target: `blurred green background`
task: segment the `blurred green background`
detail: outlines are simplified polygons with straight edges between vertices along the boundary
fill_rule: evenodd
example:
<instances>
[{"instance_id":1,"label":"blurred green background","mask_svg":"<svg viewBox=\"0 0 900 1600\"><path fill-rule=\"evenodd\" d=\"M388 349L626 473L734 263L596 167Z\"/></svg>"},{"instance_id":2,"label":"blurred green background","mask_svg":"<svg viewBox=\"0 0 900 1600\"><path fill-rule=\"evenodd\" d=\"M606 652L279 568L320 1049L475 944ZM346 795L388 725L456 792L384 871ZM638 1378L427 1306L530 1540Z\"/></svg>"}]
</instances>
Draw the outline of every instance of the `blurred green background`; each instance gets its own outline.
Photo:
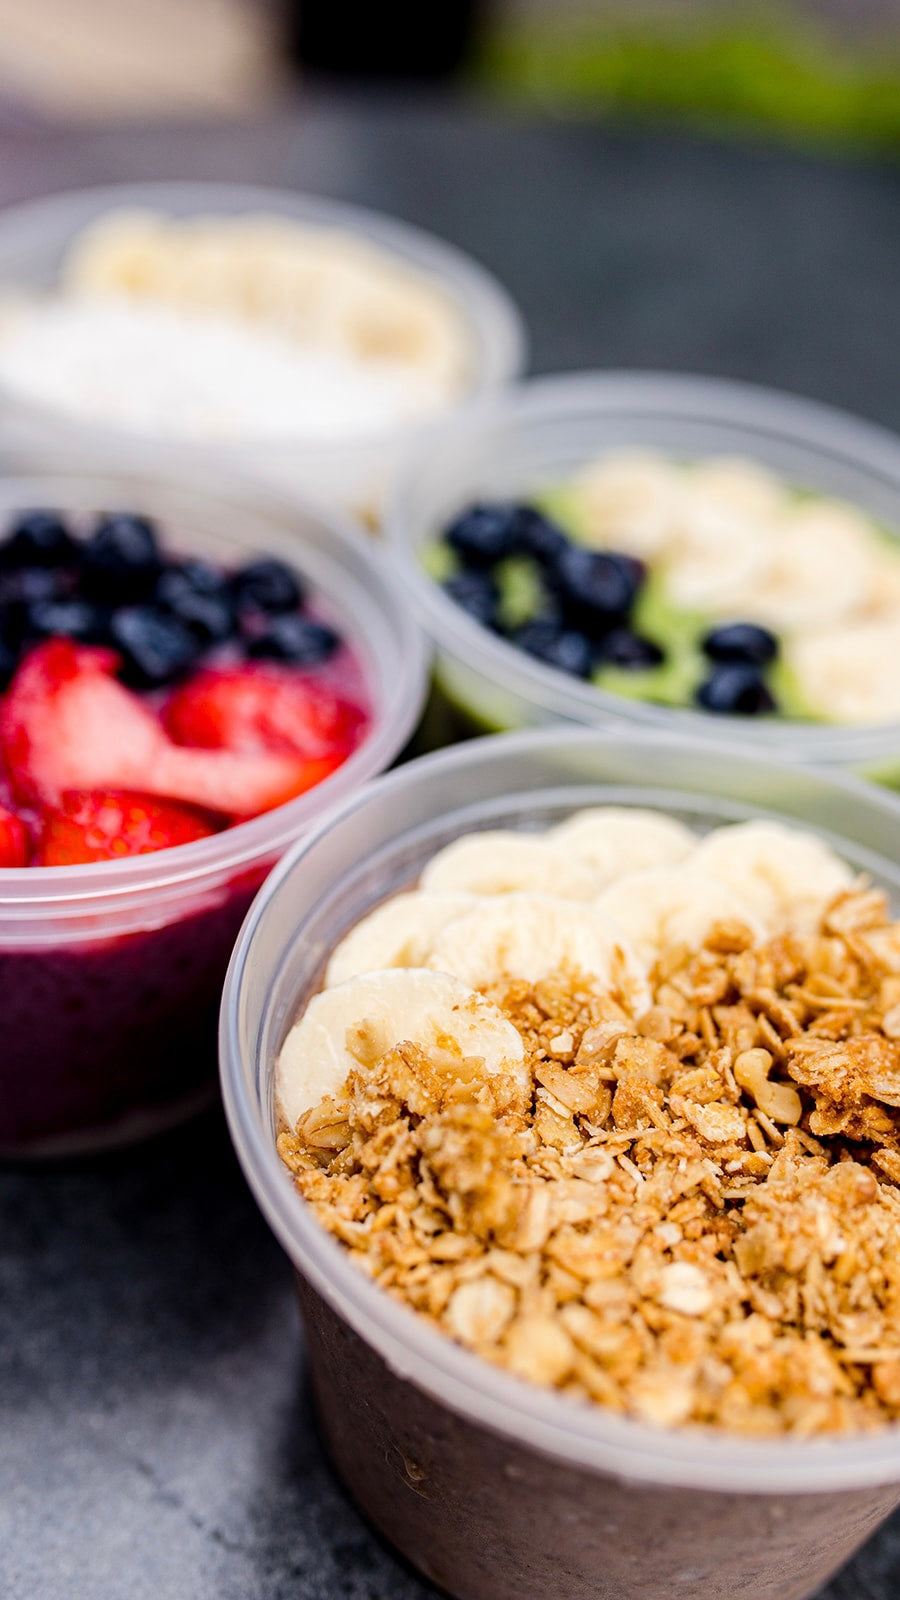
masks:
<instances>
[{"instance_id":1,"label":"blurred green background","mask_svg":"<svg viewBox=\"0 0 900 1600\"><path fill-rule=\"evenodd\" d=\"M900 6L893 0L835 0L829 5L800 3L752 7L727 0L654 6L641 0L583 6L525 1L488 10L472 64L473 78L483 86L521 103L626 116L631 120L661 120L744 135L749 131L801 142L900 153Z\"/></svg>"}]
</instances>

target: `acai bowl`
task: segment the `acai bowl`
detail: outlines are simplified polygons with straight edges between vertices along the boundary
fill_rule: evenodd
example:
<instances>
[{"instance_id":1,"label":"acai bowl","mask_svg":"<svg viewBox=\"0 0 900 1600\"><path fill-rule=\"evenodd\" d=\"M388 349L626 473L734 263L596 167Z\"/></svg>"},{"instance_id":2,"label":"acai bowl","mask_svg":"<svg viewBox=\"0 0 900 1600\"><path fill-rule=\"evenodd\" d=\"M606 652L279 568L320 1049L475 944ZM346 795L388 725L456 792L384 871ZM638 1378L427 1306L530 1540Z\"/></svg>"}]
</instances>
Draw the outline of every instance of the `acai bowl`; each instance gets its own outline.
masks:
<instances>
[{"instance_id":1,"label":"acai bowl","mask_svg":"<svg viewBox=\"0 0 900 1600\"><path fill-rule=\"evenodd\" d=\"M6 209L0 216L0 409L25 434L53 429L79 447L177 449L185 469L221 462L376 518L400 448L421 424L521 373L525 346L522 322L506 292L485 270L449 245L403 223L325 198L228 183L156 182L73 191Z\"/></svg>"},{"instance_id":2,"label":"acai bowl","mask_svg":"<svg viewBox=\"0 0 900 1600\"><path fill-rule=\"evenodd\" d=\"M132 464L6 450L0 487L0 606L5 633L0 707L3 773L0 817L0 976L6 1033L0 1073L0 1150L7 1155L67 1153L127 1142L178 1120L214 1093L215 1016L230 948L247 908L269 868L331 801L348 794L394 760L415 724L423 691L424 653L421 638L359 535L337 517L234 481L217 488Z\"/></svg>"},{"instance_id":3,"label":"acai bowl","mask_svg":"<svg viewBox=\"0 0 900 1600\"><path fill-rule=\"evenodd\" d=\"M723 380L648 374L611 373L538 380L475 408L430 435L410 456L387 519L392 549L421 619L437 647L436 679L445 699L473 725L496 729L554 720L627 724L714 740L736 736L751 749L851 767L890 782L898 776L900 709L889 664L900 640L900 442L884 430L811 402Z\"/></svg>"},{"instance_id":4,"label":"acai bowl","mask_svg":"<svg viewBox=\"0 0 900 1600\"><path fill-rule=\"evenodd\" d=\"M805 938L829 950L858 895L884 892L878 916L897 916L897 808L893 797L848 777L641 732L547 729L473 743L414 762L334 813L271 877L241 932L226 983L220 1029L223 1087L232 1137L257 1200L297 1271L317 1407L339 1471L376 1526L437 1585L464 1600L613 1593L648 1600L673 1594L711 1600L749 1584L758 1595L798 1600L814 1591L898 1503L900 1432L889 1407L876 1425L868 1377L855 1395L864 1408L848 1432L828 1407L856 1401L820 1368L804 1396L799 1377L744 1390L750 1408L712 1418L684 1406L683 1388L736 1402L735 1339L762 1359L771 1319L819 1354L838 1339L777 1299L798 1270L799 1256L750 1289L747 1278L766 1271L763 1235L739 1220L759 1171L767 1200L806 1236L781 1180L801 1151L812 1184L860 1182L896 1224L896 1200L866 1166L835 1158L810 1130L811 1103L775 1037L794 1039L785 1010L776 1029L762 994L742 1012L760 958L778 991ZM532 952L552 946L583 963L609 959L608 925L588 928L592 874L619 874L626 853L635 872L618 914L634 906L683 875L677 939L651 977L653 1004L629 1027L622 981L640 983L629 958L605 987L609 1011L560 1024L550 975L523 965L523 928ZM785 889L807 932L761 933L748 925L774 908L726 906L691 981L707 1020L673 1029L674 1002L658 985L677 991L696 930L697 884L738 865L732 834L756 860L756 888ZM515 1181L527 1204L522 1238L496 1187L504 1158L498 1138L528 1134ZM854 1279L845 1239L818 1237L819 1282ZM654 1144L684 1186L662 1223L655 1214L661 1169L645 1154ZM796 1059L851 1035L801 1024ZM659 1340L667 1383L636 1383ZM714 1310L716 1275L724 1293L751 1296L741 1312ZM715 1358L697 1358L694 1342L713 1325L721 1338ZM540 1203L535 1144L558 1187ZM851 1363L889 1352L843 1344ZM765 1138L737 1127L753 1105ZM677 1105L665 1087L670 1069L682 1074ZM885 1001L894 997L898 978L884 967ZM812 1019L828 983L804 999ZM621 1255L621 1221L637 1236ZM519 1047L506 1031L518 1006ZM497 959L512 981L499 996ZM522 1040L530 1074L522 1101ZM706 1153L693 1174L695 1135ZM734 1074L722 1104L724 1066ZM490 971L475 970L490 945Z\"/></svg>"}]
</instances>

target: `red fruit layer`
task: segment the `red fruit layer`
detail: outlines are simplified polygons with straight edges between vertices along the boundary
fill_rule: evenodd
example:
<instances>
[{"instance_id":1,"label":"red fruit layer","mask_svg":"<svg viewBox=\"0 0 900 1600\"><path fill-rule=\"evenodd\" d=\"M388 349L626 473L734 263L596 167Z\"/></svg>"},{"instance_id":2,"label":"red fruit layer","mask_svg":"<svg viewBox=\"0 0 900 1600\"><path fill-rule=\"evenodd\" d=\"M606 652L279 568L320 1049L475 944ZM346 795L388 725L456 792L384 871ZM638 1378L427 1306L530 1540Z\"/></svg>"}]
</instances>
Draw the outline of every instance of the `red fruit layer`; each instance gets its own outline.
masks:
<instances>
[{"instance_id":1,"label":"red fruit layer","mask_svg":"<svg viewBox=\"0 0 900 1600\"><path fill-rule=\"evenodd\" d=\"M150 853L208 837L217 831L201 813L175 803L127 791L89 790L66 792L59 808L46 813L36 864L47 866L62 866Z\"/></svg>"},{"instance_id":2,"label":"red fruit layer","mask_svg":"<svg viewBox=\"0 0 900 1600\"><path fill-rule=\"evenodd\" d=\"M17 868L27 865L30 854L30 844L28 832L22 820L10 811L0 806L0 867Z\"/></svg>"},{"instance_id":3,"label":"red fruit layer","mask_svg":"<svg viewBox=\"0 0 900 1600\"><path fill-rule=\"evenodd\" d=\"M258 664L202 670L171 697L161 714L115 679L116 654L55 638L33 649L20 665L0 706L0 757L17 811L31 823L36 865L61 865L139 853L191 841L230 823L260 814L310 789L342 764L363 735L367 718L359 706L296 669ZM0 865L25 864L11 831L6 862L0 835ZM109 792L113 791L121 819L118 835Z\"/></svg>"},{"instance_id":4,"label":"red fruit layer","mask_svg":"<svg viewBox=\"0 0 900 1600\"><path fill-rule=\"evenodd\" d=\"M299 678L291 669L269 664L253 663L245 665L206 669L173 693L163 712L163 722L170 736L180 745L254 753L280 751L318 760L339 752L347 755L357 744L366 719L360 707L320 683Z\"/></svg>"}]
</instances>

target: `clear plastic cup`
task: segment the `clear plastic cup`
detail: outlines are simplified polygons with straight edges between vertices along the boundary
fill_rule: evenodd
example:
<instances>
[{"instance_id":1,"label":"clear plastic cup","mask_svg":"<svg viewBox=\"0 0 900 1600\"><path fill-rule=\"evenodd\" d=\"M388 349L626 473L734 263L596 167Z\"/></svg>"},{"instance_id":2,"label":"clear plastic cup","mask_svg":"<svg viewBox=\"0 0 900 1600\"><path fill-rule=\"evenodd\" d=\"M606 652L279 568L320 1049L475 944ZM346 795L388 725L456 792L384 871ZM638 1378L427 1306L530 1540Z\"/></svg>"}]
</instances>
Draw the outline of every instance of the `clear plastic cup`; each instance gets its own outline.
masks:
<instances>
[{"instance_id":1,"label":"clear plastic cup","mask_svg":"<svg viewBox=\"0 0 900 1600\"><path fill-rule=\"evenodd\" d=\"M378 246L443 291L461 315L469 339L470 397L486 393L522 373L527 342L522 319L507 293L489 273L464 253L424 232L380 214L324 198L259 186L191 181L120 184L64 193L11 207L0 212L0 289L50 290L56 283L62 259L76 234L107 211L133 208L157 210L174 217L268 214L315 227L341 230ZM408 442L409 428L395 426L335 439L286 438L240 442L165 441L167 449L178 451L183 467L227 461L231 467L367 515L376 514L403 446ZM79 422L0 387L0 415L26 439L51 429L76 446L135 449L142 443L134 432ZM151 449L163 441L148 439L144 448Z\"/></svg>"},{"instance_id":2,"label":"clear plastic cup","mask_svg":"<svg viewBox=\"0 0 900 1600\"><path fill-rule=\"evenodd\" d=\"M612 372L533 380L470 407L433 429L409 453L385 515L386 535L417 613L436 647L436 680L444 698L474 724L494 730L561 721L607 725L619 723L701 739L737 738L745 748L799 760L849 766L889 782L900 783L900 724L854 727L714 715L690 709L672 709L608 693L541 663L469 618L423 570L421 553L454 513L478 498L522 497L565 478L600 454L630 448L657 450L687 459L739 455L758 461L792 484L854 502L887 529L900 535L900 438L830 407L765 389L714 378Z\"/></svg>"},{"instance_id":3,"label":"clear plastic cup","mask_svg":"<svg viewBox=\"0 0 900 1600\"><path fill-rule=\"evenodd\" d=\"M138 467L101 465L45 452L33 458L0 451L0 526L11 510L40 504L70 511L131 508L158 518L167 549L205 557L228 566L263 552L281 555L307 577L326 614L342 628L361 665L372 708L372 725L358 749L324 782L286 805L208 838L158 853L64 868L0 869L0 1153L7 1156L67 1153L121 1143L171 1124L211 1097L215 1087L215 1029L221 986L235 937L251 900L274 862L332 803L350 795L395 758L416 722L425 688L425 651L420 633L370 545L338 518L237 481L211 488L144 472Z\"/></svg>"},{"instance_id":4,"label":"clear plastic cup","mask_svg":"<svg viewBox=\"0 0 900 1600\"><path fill-rule=\"evenodd\" d=\"M578 806L609 802L659 807L701 829L762 814L786 819L818 832L895 896L900 895L900 806L891 795L842 774L831 775L673 737L555 728L475 741L406 765L327 817L313 835L284 859L256 901L235 949L225 986L220 1028L223 1091L233 1141L257 1201L297 1271L313 1382L323 1426L339 1472L374 1523L429 1578L460 1600L673 1600L729 1600L742 1593L760 1600L800 1600L822 1584L900 1501L900 1427L861 1437L808 1441L752 1440L699 1429L661 1430L517 1380L456 1345L370 1282L299 1197L276 1153L273 1078L278 1050L300 1007L319 984L323 961L346 930L377 901L413 880L432 852L465 830L549 825Z\"/></svg>"}]
</instances>

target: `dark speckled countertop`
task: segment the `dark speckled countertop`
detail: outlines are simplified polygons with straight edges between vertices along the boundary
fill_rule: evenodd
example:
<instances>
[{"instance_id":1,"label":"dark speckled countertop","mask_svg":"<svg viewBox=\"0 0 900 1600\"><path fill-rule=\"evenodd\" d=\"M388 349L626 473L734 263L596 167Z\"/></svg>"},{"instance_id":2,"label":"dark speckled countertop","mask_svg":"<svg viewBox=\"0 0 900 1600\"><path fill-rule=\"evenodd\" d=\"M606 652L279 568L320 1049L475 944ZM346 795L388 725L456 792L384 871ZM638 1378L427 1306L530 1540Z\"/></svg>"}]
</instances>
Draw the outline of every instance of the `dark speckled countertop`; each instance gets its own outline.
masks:
<instances>
[{"instance_id":1,"label":"dark speckled countertop","mask_svg":"<svg viewBox=\"0 0 900 1600\"><path fill-rule=\"evenodd\" d=\"M210 1113L187 1129L134 1150L73 1165L0 1170L0 1597L11 1600L419 1600L433 1593L380 1545L347 1501L322 1458L304 1386L299 1324L289 1270L248 1196L218 1114ZM576 122L522 121L449 105L388 101L373 103L307 102L263 124L66 132L0 121L0 202L83 183L143 177L205 176L294 186L368 203L442 233L495 269L518 299L532 330L535 369L615 365L719 372L806 392L900 428L900 167L846 163L680 137L634 134ZM894 1519L818 1599L895 1600L900 1588L900 1521Z\"/></svg>"}]
</instances>

